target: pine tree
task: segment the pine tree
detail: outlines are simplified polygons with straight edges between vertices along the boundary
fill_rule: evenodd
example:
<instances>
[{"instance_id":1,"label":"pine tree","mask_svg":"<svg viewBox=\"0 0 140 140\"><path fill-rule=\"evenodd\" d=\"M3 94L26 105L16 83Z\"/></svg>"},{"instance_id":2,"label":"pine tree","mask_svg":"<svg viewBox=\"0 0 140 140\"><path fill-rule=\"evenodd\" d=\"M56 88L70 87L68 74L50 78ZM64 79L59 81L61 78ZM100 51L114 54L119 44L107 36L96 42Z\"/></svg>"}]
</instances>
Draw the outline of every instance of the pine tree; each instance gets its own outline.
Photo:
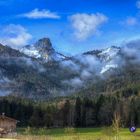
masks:
<instances>
[{"instance_id":1,"label":"pine tree","mask_svg":"<svg viewBox=\"0 0 140 140\"><path fill-rule=\"evenodd\" d=\"M63 126L68 126L70 122L70 104L69 100L66 100L66 101L63 108Z\"/></svg>"},{"instance_id":2,"label":"pine tree","mask_svg":"<svg viewBox=\"0 0 140 140\"><path fill-rule=\"evenodd\" d=\"M81 105L82 103L80 98L78 97L76 100L75 108L75 112L74 116L75 114L74 118L75 126L77 127L81 127Z\"/></svg>"}]
</instances>

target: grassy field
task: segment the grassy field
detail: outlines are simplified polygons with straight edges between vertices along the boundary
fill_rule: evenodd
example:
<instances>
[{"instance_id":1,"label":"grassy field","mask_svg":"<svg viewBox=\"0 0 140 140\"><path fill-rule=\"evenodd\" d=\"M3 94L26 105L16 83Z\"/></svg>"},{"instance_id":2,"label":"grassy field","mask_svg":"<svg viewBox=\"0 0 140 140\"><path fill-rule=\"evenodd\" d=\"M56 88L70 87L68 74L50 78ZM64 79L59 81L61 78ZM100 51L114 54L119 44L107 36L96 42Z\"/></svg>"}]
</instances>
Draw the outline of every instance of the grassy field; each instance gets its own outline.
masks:
<instances>
[{"instance_id":1,"label":"grassy field","mask_svg":"<svg viewBox=\"0 0 140 140\"><path fill-rule=\"evenodd\" d=\"M136 129L138 130L134 133L130 133L129 130L130 129L124 128L126 129L121 129L119 133L118 134L114 134L111 129L107 128L80 128L74 129L74 128L56 129L35 129L27 128L25 129L21 128L23 129L18 129L18 134L19 134L18 138L24 140L140 140L140 129Z\"/></svg>"}]
</instances>

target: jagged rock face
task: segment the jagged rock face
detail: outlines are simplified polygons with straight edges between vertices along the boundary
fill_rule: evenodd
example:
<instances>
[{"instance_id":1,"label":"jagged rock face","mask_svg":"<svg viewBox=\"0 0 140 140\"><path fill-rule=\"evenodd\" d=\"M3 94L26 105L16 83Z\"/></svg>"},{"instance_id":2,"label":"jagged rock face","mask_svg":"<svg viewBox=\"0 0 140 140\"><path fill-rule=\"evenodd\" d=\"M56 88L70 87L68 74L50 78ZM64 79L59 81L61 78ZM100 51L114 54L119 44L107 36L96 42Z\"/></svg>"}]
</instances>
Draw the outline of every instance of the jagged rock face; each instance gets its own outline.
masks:
<instances>
[{"instance_id":1,"label":"jagged rock face","mask_svg":"<svg viewBox=\"0 0 140 140\"><path fill-rule=\"evenodd\" d=\"M34 48L36 48L37 49L39 54L40 54L42 58L48 61L52 60L53 58L54 53L55 55L55 50L53 49L52 44L49 38L44 38L42 39L41 39L37 42L34 44Z\"/></svg>"},{"instance_id":2,"label":"jagged rock face","mask_svg":"<svg viewBox=\"0 0 140 140\"><path fill-rule=\"evenodd\" d=\"M52 44L49 38L42 38L33 45L31 46L29 45L22 48L21 51L22 52L31 57L43 60L44 62L55 61L59 61L65 59L65 56L61 54L56 52L55 50L52 46Z\"/></svg>"},{"instance_id":3,"label":"jagged rock face","mask_svg":"<svg viewBox=\"0 0 140 140\"><path fill-rule=\"evenodd\" d=\"M49 54L50 54L55 52L54 47L53 49L52 44L49 38L44 38L42 39L41 39L37 42L34 44L34 47L40 51L43 52L44 51Z\"/></svg>"},{"instance_id":4,"label":"jagged rock face","mask_svg":"<svg viewBox=\"0 0 140 140\"><path fill-rule=\"evenodd\" d=\"M34 44L34 48L38 51L38 53L42 56L40 57L46 60L49 61L53 60L53 56L55 53L55 51L53 47L52 46L51 42L49 38L44 38L42 39L41 39L37 42Z\"/></svg>"}]
</instances>

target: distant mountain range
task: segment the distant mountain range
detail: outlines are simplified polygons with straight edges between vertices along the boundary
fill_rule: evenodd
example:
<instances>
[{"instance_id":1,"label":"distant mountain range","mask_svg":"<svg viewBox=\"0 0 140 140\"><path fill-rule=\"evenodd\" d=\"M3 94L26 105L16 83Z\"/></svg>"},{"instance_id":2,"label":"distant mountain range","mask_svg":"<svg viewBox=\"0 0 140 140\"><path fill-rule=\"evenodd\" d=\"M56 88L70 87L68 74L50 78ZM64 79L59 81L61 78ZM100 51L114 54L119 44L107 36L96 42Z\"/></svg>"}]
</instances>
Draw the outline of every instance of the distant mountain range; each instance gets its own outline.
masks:
<instances>
[{"instance_id":1,"label":"distant mountain range","mask_svg":"<svg viewBox=\"0 0 140 140\"><path fill-rule=\"evenodd\" d=\"M22 48L23 49L16 50L11 47L0 44L0 95L3 96L10 94L18 96L36 99L47 99L59 96L63 96L74 95L78 94L83 95L86 91L90 96L97 94L110 92L112 93L117 91L127 86L131 83L137 85L140 81L140 59L139 55L140 51L140 47L135 47L131 48L126 46L124 47L119 47L113 46L106 49L89 51L82 54L76 55L72 57L64 55L55 51L49 38L43 38L38 41L33 45L28 45Z\"/></svg>"}]
</instances>

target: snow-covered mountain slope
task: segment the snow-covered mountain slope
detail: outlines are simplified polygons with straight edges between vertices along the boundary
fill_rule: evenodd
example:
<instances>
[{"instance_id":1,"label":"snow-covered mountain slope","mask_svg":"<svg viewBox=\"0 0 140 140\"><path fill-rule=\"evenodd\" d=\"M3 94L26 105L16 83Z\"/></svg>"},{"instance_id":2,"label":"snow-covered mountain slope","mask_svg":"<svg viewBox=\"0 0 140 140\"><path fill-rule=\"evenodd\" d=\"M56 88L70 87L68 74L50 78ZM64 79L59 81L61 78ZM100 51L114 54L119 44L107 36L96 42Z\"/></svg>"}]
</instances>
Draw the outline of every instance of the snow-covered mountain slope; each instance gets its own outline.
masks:
<instances>
[{"instance_id":1,"label":"snow-covered mountain slope","mask_svg":"<svg viewBox=\"0 0 140 140\"><path fill-rule=\"evenodd\" d=\"M108 71L112 69L115 69L119 66L116 64L105 64L107 65L103 66L101 71L99 72L102 74L103 74Z\"/></svg>"},{"instance_id":2,"label":"snow-covered mountain slope","mask_svg":"<svg viewBox=\"0 0 140 140\"><path fill-rule=\"evenodd\" d=\"M44 38L42 39L41 39L33 45L29 46L31 45L28 45L22 48L20 51L25 54L31 57L43 60L46 62L51 61L60 61L66 58L65 56L61 54L56 52L52 46L52 45L49 38Z\"/></svg>"},{"instance_id":3,"label":"snow-covered mountain slope","mask_svg":"<svg viewBox=\"0 0 140 140\"><path fill-rule=\"evenodd\" d=\"M102 60L103 65L102 69L100 73L102 74L112 69L116 69L118 66L117 60L116 60L121 50L121 48L113 46L112 47L102 50L102 52L98 54L100 56L101 62Z\"/></svg>"},{"instance_id":4,"label":"snow-covered mountain slope","mask_svg":"<svg viewBox=\"0 0 140 140\"><path fill-rule=\"evenodd\" d=\"M38 59L43 60L46 62L51 61L60 61L65 60L64 64L65 63L67 63L67 58L69 58L60 53L57 53L52 46L52 45L49 39L48 38L44 38L42 39L41 39L33 45L31 47L30 45L23 47L20 51L25 54L29 56L30 57ZM97 58L100 62L102 66L100 73L102 74L108 71L108 70L117 68L118 66L115 62L114 60L118 55L121 49L121 48L113 46L111 47L106 49L100 50L91 51L83 54L82 55L80 62L82 60L86 62L88 58L86 57L89 56L97 57ZM79 59L79 55L77 55L71 58L78 59ZM86 60L83 59L85 58ZM90 63L89 61L88 63Z\"/></svg>"},{"instance_id":5,"label":"snow-covered mountain slope","mask_svg":"<svg viewBox=\"0 0 140 140\"><path fill-rule=\"evenodd\" d=\"M115 46L111 46L113 47L110 47L101 51L101 53L97 54L100 56L101 60L106 62L112 60L113 58L117 56L121 49L121 48Z\"/></svg>"},{"instance_id":6,"label":"snow-covered mountain slope","mask_svg":"<svg viewBox=\"0 0 140 140\"><path fill-rule=\"evenodd\" d=\"M97 58L99 61L100 67L99 71L100 69L99 73L102 74L103 74L112 69L116 69L118 66L117 60L119 55L121 51L121 48L119 47L114 46L104 49L100 50L90 51L86 53L83 54L87 56L92 56Z\"/></svg>"},{"instance_id":7,"label":"snow-covered mountain slope","mask_svg":"<svg viewBox=\"0 0 140 140\"><path fill-rule=\"evenodd\" d=\"M40 56L39 51L32 47L26 48L28 47L25 47L20 50L20 51L29 56L35 58L41 58L41 54Z\"/></svg>"}]
</instances>

